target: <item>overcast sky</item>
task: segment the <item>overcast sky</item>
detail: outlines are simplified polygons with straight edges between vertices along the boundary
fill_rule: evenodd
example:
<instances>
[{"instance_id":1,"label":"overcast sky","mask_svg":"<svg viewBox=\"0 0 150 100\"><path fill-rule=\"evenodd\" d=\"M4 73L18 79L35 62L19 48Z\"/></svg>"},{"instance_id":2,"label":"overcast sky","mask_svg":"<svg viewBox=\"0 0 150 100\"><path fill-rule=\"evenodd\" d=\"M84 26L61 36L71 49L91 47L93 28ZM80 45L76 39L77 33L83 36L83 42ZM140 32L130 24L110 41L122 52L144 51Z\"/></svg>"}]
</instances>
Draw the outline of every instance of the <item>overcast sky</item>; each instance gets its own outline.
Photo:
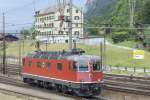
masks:
<instances>
[{"instance_id":1,"label":"overcast sky","mask_svg":"<svg viewBox=\"0 0 150 100\"><path fill-rule=\"evenodd\" d=\"M22 29L23 28L27 28L31 26L31 22L32 24L34 20L34 8L37 11L38 10L46 8L50 6L51 5L55 5L57 0L35 0L35 3L33 2L34 0L0 0L0 30L2 30L2 13L5 12L6 18L6 30L8 31L13 30L13 31ZM78 6L79 7L84 7L85 1L87 0L74 0L74 4Z\"/></svg>"}]
</instances>

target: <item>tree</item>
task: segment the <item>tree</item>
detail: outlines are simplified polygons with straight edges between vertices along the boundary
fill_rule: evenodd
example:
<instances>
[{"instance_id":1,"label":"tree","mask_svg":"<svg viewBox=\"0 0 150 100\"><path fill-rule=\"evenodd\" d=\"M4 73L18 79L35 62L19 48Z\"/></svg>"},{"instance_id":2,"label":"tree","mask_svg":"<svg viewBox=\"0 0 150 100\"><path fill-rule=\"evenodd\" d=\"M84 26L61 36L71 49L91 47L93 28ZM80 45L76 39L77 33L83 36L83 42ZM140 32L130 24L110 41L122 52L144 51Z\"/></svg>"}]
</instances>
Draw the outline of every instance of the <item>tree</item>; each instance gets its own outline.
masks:
<instances>
[{"instance_id":1,"label":"tree","mask_svg":"<svg viewBox=\"0 0 150 100\"><path fill-rule=\"evenodd\" d=\"M20 34L23 35L23 36L26 40L27 36L30 36L31 35L29 31L30 30L24 29L22 30L21 30Z\"/></svg>"},{"instance_id":2,"label":"tree","mask_svg":"<svg viewBox=\"0 0 150 100\"><path fill-rule=\"evenodd\" d=\"M91 28L86 30L92 35L98 35L99 33L99 29L97 28Z\"/></svg>"},{"instance_id":3,"label":"tree","mask_svg":"<svg viewBox=\"0 0 150 100\"><path fill-rule=\"evenodd\" d=\"M145 23L149 24L150 22L150 1L148 0L146 1L145 1L142 13L143 21L143 23Z\"/></svg>"},{"instance_id":4,"label":"tree","mask_svg":"<svg viewBox=\"0 0 150 100\"><path fill-rule=\"evenodd\" d=\"M129 36L128 32L114 32L112 35L112 39L114 43L117 43L122 42L129 39L130 36Z\"/></svg>"}]
</instances>

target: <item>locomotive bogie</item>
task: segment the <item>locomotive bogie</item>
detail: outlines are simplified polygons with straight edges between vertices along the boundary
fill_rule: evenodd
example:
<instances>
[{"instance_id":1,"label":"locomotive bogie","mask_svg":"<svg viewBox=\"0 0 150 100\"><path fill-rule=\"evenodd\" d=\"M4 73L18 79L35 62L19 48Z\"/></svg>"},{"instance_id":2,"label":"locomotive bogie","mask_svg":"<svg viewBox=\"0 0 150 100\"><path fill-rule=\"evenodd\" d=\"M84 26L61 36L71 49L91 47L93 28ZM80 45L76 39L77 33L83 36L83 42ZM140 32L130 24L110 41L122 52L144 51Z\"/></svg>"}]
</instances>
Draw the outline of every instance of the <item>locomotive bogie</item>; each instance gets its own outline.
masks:
<instances>
[{"instance_id":1,"label":"locomotive bogie","mask_svg":"<svg viewBox=\"0 0 150 100\"><path fill-rule=\"evenodd\" d=\"M23 79L25 83L30 83L28 84L34 85L32 84L39 86L39 87L43 87L49 89L54 89L58 92L69 93L73 93L79 96L83 96L86 97L98 95L102 92L101 91L103 83L83 83L85 84L81 83L76 83L66 82L54 80L42 78L29 76L30 75L26 76L28 75L23 75L24 78Z\"/></svg>"}]
</instances>

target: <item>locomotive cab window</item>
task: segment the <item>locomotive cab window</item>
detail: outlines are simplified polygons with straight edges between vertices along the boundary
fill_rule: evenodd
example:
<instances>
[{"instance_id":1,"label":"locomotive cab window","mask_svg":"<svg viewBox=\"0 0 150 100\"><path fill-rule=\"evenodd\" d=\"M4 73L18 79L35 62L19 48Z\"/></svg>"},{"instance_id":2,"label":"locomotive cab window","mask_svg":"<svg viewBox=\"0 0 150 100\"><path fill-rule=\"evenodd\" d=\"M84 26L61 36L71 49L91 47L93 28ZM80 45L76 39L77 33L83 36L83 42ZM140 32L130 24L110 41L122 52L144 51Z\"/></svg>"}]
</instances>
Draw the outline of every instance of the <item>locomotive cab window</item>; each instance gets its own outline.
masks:
<instances>
[{"instance_id":1,"label":"locomotive cab window","mask_svg":"<svg viewBox=\"0 0 150 100\"><path fill-rule=\"evenodd\" d=\"M73 71L77 71L77 63L75 62L72 63Z\"/></svg>"},{"instance_id":2,"label":"locomotive cab window","mask_svg":"<svg viewBox=\"0 0 150 100\"><path fill-rule=\"evenodd\" d=\"M93 71L101 71L101 67L99 62L95 62L97 63L93 63Z\"/></svg>"},{"instance_id":3,"label":"locomotive cab window","mask_svg":"<svg viewBox=\"0 0 150 100\"><path fill-rule=\"evenodd\" d=\"M81 63L78 63L78 68L79 72L85 72L89 71L88 66L89 65L83 62L79 62Z\"/></svg>"},{"instance_id":4,"label":"locomotive cab window","mask_svg":"<svg viewBox=\"0 0 150 100\"><path fill-rule=\"evenodd\" d=\"M61 71L62 69L62 64L61 63L57 63L57 70Z\"/></svg>"}]
</instances>

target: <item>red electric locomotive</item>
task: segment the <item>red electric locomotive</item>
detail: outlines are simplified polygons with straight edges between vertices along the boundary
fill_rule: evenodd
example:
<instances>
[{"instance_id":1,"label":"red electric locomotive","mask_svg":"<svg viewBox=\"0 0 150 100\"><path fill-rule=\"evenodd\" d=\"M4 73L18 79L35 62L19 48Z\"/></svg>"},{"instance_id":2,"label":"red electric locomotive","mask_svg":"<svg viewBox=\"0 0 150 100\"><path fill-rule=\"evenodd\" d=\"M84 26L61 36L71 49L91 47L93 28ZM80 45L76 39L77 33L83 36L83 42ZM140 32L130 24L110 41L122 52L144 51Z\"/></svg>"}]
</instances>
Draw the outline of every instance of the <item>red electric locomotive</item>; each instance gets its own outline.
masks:
<instances>
[{"instance_id":1,"label":"red electric locomotive","mask_svg":"<svg viewBox=\"0 0 150 100\"><path fill-rule=\"evenodd\" d=\"M79 96L92 96L99 95L101 92L103 80L102 66L100 58L98 56L84 55L83 56L81 52L64 52L66 51L58 52L44 52L38 51L34 53L27 56L23 58L23 67L22 71L23 81L26 83L32 83L48 88L52 87L59 91L66 92L72 92Z\"/></svg>"}]
</instances>

